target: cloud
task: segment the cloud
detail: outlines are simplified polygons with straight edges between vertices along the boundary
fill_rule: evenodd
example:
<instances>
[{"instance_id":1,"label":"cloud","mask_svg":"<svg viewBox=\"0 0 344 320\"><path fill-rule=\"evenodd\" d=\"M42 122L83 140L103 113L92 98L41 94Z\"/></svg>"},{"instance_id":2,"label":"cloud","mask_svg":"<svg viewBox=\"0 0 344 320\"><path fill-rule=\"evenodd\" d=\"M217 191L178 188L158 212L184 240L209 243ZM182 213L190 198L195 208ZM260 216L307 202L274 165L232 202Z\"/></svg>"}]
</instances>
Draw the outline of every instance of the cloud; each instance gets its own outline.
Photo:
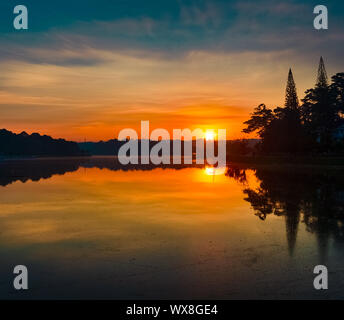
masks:
<instances>
[{"instance_id":1,"label":"cloud","mask_svg":"<svg viewBox=\"0 0 344 320\"><path fill-rule=\"evenodd\" d=\"M182 127L230 125L234 136L240 134L242 121L252 108L262 102L269 104L277 103L283 96L286 75L289 65L284 62L291 52L285 51L271 53L257 52L225 53L215 53L211 51L192 51L178 59L170 60L163 56L157 58L149 52L99 50L90 48L80 51L68 51L62 50L35 50L34 55L78 56L81 51L85 59L92 58L103 62L96 65L59 65L9 61L0 63L1 72L1 99L0 112L2 120L13 128L23 127L23 122L41 132L59 131L61 136L75 137L92 132L92 136L105 139L113 137L115 129L126 127L138 127L141 120L153 120L156 127L170 127L175 124ZM297 76L298 84L302 81Z\"/></svg>"},{"instance_id":2,"label":"cloud","mask_svg":"<svg viewBox=\"0 0 344 320\"><path fill-rule=\"evenodd\" d=\"M264 0L260 1L181 1L171 8L167 5L158 7L153 10L147 3L147 9L139 8L135 15L129 6L121 10L127 14L119 17L114 9L113 19L100 19L102 15L96 10L94 14L88 13L88 19L75 20L71 23L56 26L44 31L22 34L14 33L6 34L1 42L0 53L0 60L13 59L36 63L48 63L58 65L96 65L102 62L89 54L86 58L80 54L72 55L67 52L83 51L92 48L102 50L149 52L155 56L163 55L169 59L179 59L193 51L236 52L249 51L253 52L260 51L268 52L286 50L294 50L299 56L314 53L328 55L338 63L338 47L342 41L342 35L344 27L343 19L337 19L335 12L331 11L330 30L324 34L313 29L313 6L311 1L281 1ZM60 56L52 55L34 55L37 49L44 50L56 50L65 53ZM86 13L89 6L85 4Z\"/></svg>"},{"instance_id":3,"label":"cloud","mask_svg":"<svg viewBox=\"0 0 344 320\"><path fill-rule=\"evenodd\" d=\"M180 15L181 23L186 25L197 26L206 26L210 25L215 26L219 26L223 20L223 13L218 6L213 3L209 1L202 6L194 4L188 6L184 5L181 6Z\"/></svg>"},{"instance_id":4,"label":"cloud","mask_svg":"<svg viewBox=\"0 0 344 320\"><path fill-rule=\"evenodd\" d=\"M245 13L249 16L257 16L262 14L283 16L287 17L289 15L295 15L299 16L303 14L309 7L307 4L298 2L290 1L286 2L286 1L267 0L263 1L256 1L254 2L245 0L236 2L235 6L241 13Z\"/></svg>"}]
</instances>

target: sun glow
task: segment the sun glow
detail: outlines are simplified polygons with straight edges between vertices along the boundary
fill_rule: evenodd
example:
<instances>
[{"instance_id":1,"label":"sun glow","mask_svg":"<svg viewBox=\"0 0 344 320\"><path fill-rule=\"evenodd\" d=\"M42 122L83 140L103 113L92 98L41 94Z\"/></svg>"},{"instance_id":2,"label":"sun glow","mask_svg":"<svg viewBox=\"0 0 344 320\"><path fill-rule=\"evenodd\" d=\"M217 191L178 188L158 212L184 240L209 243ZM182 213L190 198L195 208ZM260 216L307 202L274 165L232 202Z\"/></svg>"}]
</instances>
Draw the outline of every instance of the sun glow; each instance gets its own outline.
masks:
<instances>
[{"instance_id":1,"label":"sun glow","mask_svg":"<svg viewBox=\"0 0 344 320\"><path fill-rule=\"evenodd\" d=\"M222 168L210 167L212 166L208 166L204 169L204 173L209 176L222 175L224 174L224 170L223 172Z\"/></svg>"},{"instance_id":2,"label":"sun glow","mask_svg":"<svg viewBox=\"0 0 344 320\"><path fill-rule=\"evenodd\" d=\"M215 140L216 136L216 133L212 130L207 130L205 134L205 138L208 142L209 141Z\"/></svg>"},{"instance_id":3,"label":"sun glow","mask_svg":"<svg viewBox=\"0 0 344 320\"><path fill-rule=\"evenodd\" d=\"M213 167L206 167L205 170L205 174L208 175L215 175L215 168Z\"/></svg>"}]
</instances>

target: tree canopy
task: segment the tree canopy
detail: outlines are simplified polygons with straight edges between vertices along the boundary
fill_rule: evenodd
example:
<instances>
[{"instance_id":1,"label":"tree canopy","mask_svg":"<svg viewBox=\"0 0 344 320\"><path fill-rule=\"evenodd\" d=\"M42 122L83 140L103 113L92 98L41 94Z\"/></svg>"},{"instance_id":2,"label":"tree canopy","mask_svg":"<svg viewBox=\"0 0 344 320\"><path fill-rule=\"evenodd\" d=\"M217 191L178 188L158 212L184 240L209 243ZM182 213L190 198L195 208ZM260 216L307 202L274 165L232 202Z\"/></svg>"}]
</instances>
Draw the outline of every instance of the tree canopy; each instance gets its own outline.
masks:
<instances>
[{"instance_id":1,"label":"tree canopy","mask_svg":"<svg viewBox=\"0 0 344 320\"><path fill-rule=\"evenodd\" d=\"M274 153L341 152L344 150L344 128L344 73L338 73L332 77L332 83L328 84L328 78L323 58L321 56L319 64L315 87L307 90L300 106L296 86L291 68L288 75L284 107L277 107L273 110L267 108L265 104L261 104L255 108L250 119L243 123L247 126L243 130L244 133L249 133L256 132L261 139L260 147L262 152Z\"/></svg>"}]
</instances>

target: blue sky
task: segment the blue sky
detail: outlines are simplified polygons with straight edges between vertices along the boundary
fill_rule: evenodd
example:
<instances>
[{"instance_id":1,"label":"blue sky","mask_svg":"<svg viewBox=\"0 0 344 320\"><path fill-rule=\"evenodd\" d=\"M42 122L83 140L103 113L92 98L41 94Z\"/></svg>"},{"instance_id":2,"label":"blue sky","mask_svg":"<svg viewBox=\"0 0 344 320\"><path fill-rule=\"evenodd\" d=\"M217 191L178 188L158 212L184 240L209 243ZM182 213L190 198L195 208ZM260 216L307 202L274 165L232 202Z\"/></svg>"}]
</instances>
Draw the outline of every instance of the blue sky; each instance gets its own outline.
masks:
<instances>
[{"instance_id":1,"label":"blue sky","mask_svg":"<svg viewBox=\"0 0 344 320\"><path fill-rule=\"evenodd\" d=\"M61 31L77 32L81 34L87 34L106 40L119 41L124 46L142 46L162 51L171 49L177 51L189 50L193 48L231 50L255 49L262 50L278 50L294 44L288 39L292 35L300 34L294 43L304 48L309 40L318 40L316 44L322 44L324 34L316 33L312 27L313 16L312 12L315 5L324 4L329 8L330 28L326 33L332 35L343 33L344 21L344 1L274 1L270 0L254 1L221 1L217 0L199 1L185 1L120 0L77 0L71 1L63 0L57 1L27 0L23 3L28 7L30 16L30 29L26 34L28 39L49 33ZM12 28L13 8L19 2L14 0L3 0L0 5L0 34L11 41L16 41L17 32ZM104 30L92 27L100 22L110 23L123 20L132 22L122 29ZM312 35L311 39L301 37ZM337 45L333 41L332 48ZM278 35L282 38L277 41Z\"/></svg>"}]
</instances>

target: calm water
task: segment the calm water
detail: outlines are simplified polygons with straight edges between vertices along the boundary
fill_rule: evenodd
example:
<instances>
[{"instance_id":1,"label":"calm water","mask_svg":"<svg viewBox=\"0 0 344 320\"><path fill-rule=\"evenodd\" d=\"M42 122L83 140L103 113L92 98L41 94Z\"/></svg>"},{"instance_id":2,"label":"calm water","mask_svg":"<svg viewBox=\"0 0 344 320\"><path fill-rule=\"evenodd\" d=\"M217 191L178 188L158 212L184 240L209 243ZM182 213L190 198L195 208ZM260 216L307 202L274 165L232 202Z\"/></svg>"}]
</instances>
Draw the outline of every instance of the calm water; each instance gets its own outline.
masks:
<instances>
[{"instance_id":1,"label":"calm water","mask_svg":"<svg viewBox=\"0 0 344 320\"><path fill-rule=\"evenodd\" d=\"M88 159L57 159L14 161L0 164L0 298L12 299L25 298L100 298L133 299L164 298L174 299L211 298L222 299L253 298L263 299L276 298L344 298L344 170L325 168L304 168L280 167L250 168L243 165L230 165L225 175L217 175L213 169L200 166L154 168L145 166L122 167L112 158L92 158ZM19 264L27 265L29 272L29 291L16 293L12 288L13 267ZM320 292L313 289L313 267L323 263L329 268L329 290Z\"/></svg>"}]
</instances>

